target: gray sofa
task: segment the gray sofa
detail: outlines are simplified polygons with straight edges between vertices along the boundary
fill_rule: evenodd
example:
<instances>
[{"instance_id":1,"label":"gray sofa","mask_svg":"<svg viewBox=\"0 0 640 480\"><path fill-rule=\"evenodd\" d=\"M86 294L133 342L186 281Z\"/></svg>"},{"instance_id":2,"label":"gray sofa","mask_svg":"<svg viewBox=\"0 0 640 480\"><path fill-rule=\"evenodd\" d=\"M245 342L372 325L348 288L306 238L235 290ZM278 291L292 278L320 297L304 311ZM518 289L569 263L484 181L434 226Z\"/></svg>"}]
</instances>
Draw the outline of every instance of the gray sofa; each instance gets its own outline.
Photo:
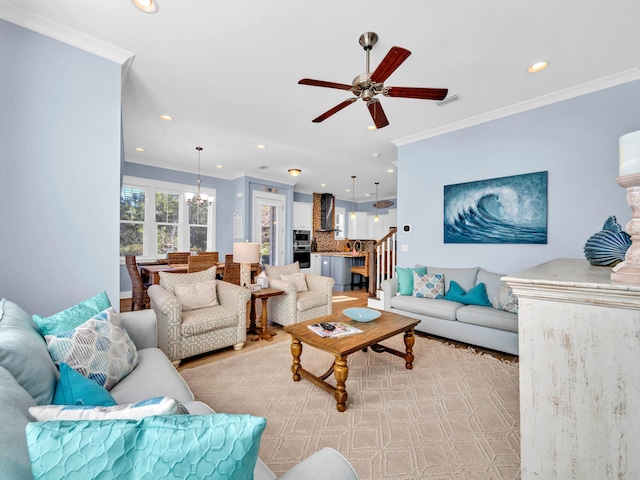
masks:
<instances>
[{"instance_id":1,"label":"gray sofa","mask_svg":"<svg viewBox=\"0 0 640 480\"><path fill-rule=\"evenodd\" d=\"M492 273L478 267L466 268L446 268L427 266L426 271L429 275L440 273L444 275L446 292L449 291L451 281L455 281L466 292L480 283L484 283L491 306L468 305L447 299L421 298L411 295L398 295L398 277L387 279L381 283L383 294L383 309L389 311L422 320L414 330L458 341L516 355L518 354L518 317L512 304L507 312L498 301L499 294L507 288L501 280L502 274Z\"/></svg>"},{"instance_id":2,"label":"gray sofa","mask_svg":"<svg viewBox=\"0 0 640 480\"><path fill-rule=\"evenodd\" d=\"M25 427L33 419L27 410L30 406L50 404L59 374L49 355L46 344L30 315L15 303L2 298L0 302L0 435L0 470L2 478L14 480L33 479L26 440ZM138 364L132 372L113 387L110 392L118 404L132 403L158 396L166 396L176 399L184 405L190 414L213 414L213 410L203 403L194 400L192 392L162 351L157 348L156 331L156 318L153 310L121 313L122 322L138 351ZM357 475L348 462L335 450L325 448L315 453L280 477L282 479L358 479ZM277 478L259 458L255 467L255 479L260 480Z\"/></svg>"}]
</instances>

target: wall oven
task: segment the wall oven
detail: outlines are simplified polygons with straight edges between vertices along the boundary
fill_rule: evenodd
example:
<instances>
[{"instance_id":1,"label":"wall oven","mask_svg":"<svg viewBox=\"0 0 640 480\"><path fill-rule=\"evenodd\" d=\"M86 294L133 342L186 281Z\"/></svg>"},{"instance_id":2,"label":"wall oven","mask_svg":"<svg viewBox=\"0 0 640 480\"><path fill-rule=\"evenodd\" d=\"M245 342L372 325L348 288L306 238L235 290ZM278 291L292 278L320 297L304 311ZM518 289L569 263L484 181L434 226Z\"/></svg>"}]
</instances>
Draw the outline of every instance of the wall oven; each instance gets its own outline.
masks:
<instances>
[{"instance_id":1,"label":"wall oven","mask_svg":"<svg viewBox=\"0 0 640 480\"><path fill-rule=\"evenodd\" d=\"M294 262L298 261L300 268L311 268L311 232L308 230L294 230L293 241L293 260Z\"/></svg>"}]
</instances>

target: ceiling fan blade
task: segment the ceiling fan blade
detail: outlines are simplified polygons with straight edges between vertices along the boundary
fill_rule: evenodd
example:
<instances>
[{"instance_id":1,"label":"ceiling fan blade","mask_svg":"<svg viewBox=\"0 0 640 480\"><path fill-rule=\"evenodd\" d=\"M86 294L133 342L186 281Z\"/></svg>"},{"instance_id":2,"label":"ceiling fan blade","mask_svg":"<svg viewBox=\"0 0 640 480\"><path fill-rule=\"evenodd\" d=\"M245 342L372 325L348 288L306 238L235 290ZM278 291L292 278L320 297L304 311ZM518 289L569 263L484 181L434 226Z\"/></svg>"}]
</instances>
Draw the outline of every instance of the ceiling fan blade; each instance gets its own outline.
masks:
<instances>
[{"instance_id":1,"label":"ceiling fan blade","mask_svg":"<svg viewBox=\"0 0 640 480\"><path fill-rule=\"evenodd\" d=\"M353 103L357 100L357 97L351 98L341 103L324 113L318 117L312 120L312 122L317 123L321 122L331 116Z\"/></svg>"},{"instance_id":2,"label":"ceiling fan blade","mask_svg":"<svg viewBox=\"0 0 640 480\"><path fill-rule=\"evenodd\" d=\"M373 99L366 104L368 108L375 125L378 130L390 124L378 99Z\"/></svg>"},{"instance_id":3,"label":"ceiling fan blade","mask_svg":"<svg viewBox=\"0 0 640 480\"><path fill-rule=\"evenodd\" d=\"M303 78L298 83L298 84L314 86L332 88L344 90L352 90L352 85L343 84L337 83L318 80Z\"/></svg>"},{"instance_id":4,"label":"ceiling fan blade","mask_svg":"<svg viewBox=\"0 0 640 480\"><path fill-rule=\"evenodd\" d=\"M370 78L373 83L382 83L411 55L410 51L400 47L393 46L372 74Z\"/></svg>"},{"instance_id":5,"label":"ceiling fan blade","mask_svg":"<svg viewBox=\"0 0 640 480\"><path fill-rule=\"evenodd\" d=\"M386 87L383 91L383 95L390 97L397 97L418 99L437 100L443 100L447 95L449 89L441 88L424 88L402 87Z\"/></svg>"}]
</instances>

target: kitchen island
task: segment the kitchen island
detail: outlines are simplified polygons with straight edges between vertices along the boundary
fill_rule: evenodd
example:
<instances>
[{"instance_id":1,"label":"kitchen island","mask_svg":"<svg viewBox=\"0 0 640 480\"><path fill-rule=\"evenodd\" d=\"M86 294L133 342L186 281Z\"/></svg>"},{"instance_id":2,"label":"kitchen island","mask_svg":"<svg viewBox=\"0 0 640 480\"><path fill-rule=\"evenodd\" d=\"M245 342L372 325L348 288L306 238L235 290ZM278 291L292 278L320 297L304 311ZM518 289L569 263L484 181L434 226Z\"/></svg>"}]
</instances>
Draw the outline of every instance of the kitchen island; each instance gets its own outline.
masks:
<instances>
[{"instance_id":1,"label":"kitchen island","mask_svg":"<svg viewBox=\"0 0 640 480\"><path fill-rule=\"evenodd\" d=\"M363 263L366 254L359 252L355 255L351 252L313 252L312 255L320 255L321 259L321 275L333 278L335 282L334 286L334 290L340 291L351 290L351 266L357 264Z\"/></svg>"}]
</instances>

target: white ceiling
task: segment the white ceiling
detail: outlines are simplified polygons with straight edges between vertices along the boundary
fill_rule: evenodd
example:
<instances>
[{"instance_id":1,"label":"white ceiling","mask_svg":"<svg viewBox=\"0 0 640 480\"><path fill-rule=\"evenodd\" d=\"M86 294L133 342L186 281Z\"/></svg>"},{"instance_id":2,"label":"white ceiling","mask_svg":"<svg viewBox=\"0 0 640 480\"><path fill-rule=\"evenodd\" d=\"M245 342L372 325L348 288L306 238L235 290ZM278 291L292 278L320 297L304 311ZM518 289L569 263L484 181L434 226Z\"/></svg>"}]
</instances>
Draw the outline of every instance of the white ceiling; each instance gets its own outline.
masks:
<instances>
[{"instance_id":1,"label":"white ceiling","mask_svg":"<svg viewBox=\"0 0 640 480\"><path fill-rule=\"evenodd\" d=\"M356 175L355 200L374 192L378 180L380 200L396 196L394 165L397 145L639 78L640 4L639 0L413 0L356 2L349 0L302 1L298 0L158 0L159 12L152 14L141 13L129 0L0 0L0 17L126 64L122 95L126 161L191 172L197 171L197 146L202 145L202 174L230 179L246 175L292 184L302 193L327 192L351 201L351 175ZM316 125L311 120L351 96L350 92L296 84L303 77L349 84L355 76L365 71L365 54L357 39L366 31L376 32L380 39L371 52L371 71L396 44L413 53L384 84L388 86L444 87L461 99L442 107L426 100L380 97L391 125L374 132L365 130L372 122L364 102L358 102ZM550 67L538 74L526 74L527 65L541 60L550 60ZM295 180L286 172L292 166L303 170ZM158 119L160 114L169 114L175 119L168 123ZM268 146L264 151L256 148L259 143ZM144 147L144 153L135 152L134 147Z\"/></svg>"}]
</instances>

